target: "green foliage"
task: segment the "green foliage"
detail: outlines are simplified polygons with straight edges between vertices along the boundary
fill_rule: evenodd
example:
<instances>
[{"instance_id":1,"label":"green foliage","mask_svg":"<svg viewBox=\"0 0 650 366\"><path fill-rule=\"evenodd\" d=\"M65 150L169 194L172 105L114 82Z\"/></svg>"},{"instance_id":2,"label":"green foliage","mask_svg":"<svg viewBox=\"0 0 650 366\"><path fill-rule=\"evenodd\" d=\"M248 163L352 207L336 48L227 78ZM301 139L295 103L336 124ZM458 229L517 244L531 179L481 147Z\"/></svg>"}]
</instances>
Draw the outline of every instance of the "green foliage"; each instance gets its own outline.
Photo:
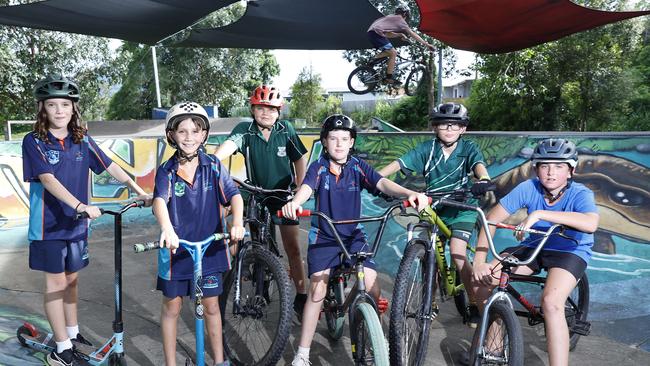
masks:
<instances>
[{"instance_id":1,"label":"green foliage","mask_svg":"<svg viewBox=\"0 0 650 366\"><path fill-rule=\"evenodd\" d=\"M341 114L342 112L341 103L342 105L342 97L335 95L329 95L325 100L321 107L316 114L315 120L314 122L318 124L322 121L328 116L335 114Z\"/></svg>"},{"instance_id":2,"label":"green foliage","mask_svg":"<svg viewBox=\"0 0 650 366\"><path fill-rule=\"evenodd\" d=\"M473 129L490 130L561 130L582 131L638 129L639 125L630 123L630 97L636 95L642 100L644 92L640 82L634 83L634 73L629 71L631 61L635 56L637 35L633 20L613 24L572 35L559 40L524 50L500 55L481 55L478 69L482 77L473 84L470 102ZM609 10L619 10L628 5L626 0L590 0L580 2L587 7Z\"/></svg>"},{"instance_id":3,"label":"green foliage","mask_svg":"<svg viewBox=\"0 0 650 366\"><path fill-rule=\"evenodd\" d=\"M219 105L219 116L227 116L231 108L244 106L250 93L257 85L268 82L280 71L274 57L266 50L198 48L183 48L159 46L157 52L162 106L169 106L184 100L191 100L206 105ZM121 88L112 98L108 115L112 119L127 119L150 118L150 113L156 102L151 49L142 45L125 43L120 49L119 62L115 65L122 70ZM197 27L207 27L225 25L240 17L244 8L238 3L214 13L197 25ZM170 39L169 42L177 41L187 34L182 33Z\"/></svg>"},{"instance_id":4,"label":"green foliage","mask_svg":"<svg viewBox=\"0 0 650 366\"><path fill-rule=\"evenodd\" d=\"M36 81L51 73L59 73L71 78L79 84L81 97L80 104L84 120L101 118L106 107L108 87L115 76L111 69L106 67L111 59L108 48L108 40L104 38L77 35L17 27L1 26L0 31L0 99L0 121L11 120L31 120L35 118L36 110L32 90ZM0 5L7 5L9 1L0 1Z\"/></svg>"},{"instance_id":5,"label":"green foliage","mask_svg":"<svg viewBox=\"0 0 650 366\"><path fill-rule=\"evenodd\" d=\"M290 106L290 116L293 118L302 118L306 119L309 125L313 125L316 121L317 113L316 113L318 105L323 101L322 90L320 85L321 79L320 75L313 72L312 67L306 67L301 70L296 81L291 87L292 93L292 98Z\"/></svg>"}]
</instances>

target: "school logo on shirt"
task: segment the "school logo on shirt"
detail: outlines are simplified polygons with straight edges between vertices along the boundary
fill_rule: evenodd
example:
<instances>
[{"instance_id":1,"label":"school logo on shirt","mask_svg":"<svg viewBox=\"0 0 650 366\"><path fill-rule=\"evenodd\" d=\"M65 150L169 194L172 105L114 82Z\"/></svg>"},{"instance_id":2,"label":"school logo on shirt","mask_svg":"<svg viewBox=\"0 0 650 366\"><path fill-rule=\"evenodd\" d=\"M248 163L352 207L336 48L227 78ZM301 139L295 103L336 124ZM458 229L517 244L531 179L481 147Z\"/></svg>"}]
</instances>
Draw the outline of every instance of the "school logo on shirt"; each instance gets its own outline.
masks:
<instances>
[{"instance_id":1,"label":"school logo on shirt","mask_svg":"<svg viewBox=\"0 0 650 366\"><path fill-rule=\"evenodd\" d=\"M60 156L59 151L55 150L48 150L46 151L46 155L48 162L52 165L53 165L57 164L60 160Z\"/></svg>"},{"instance_id":2,"label":"school logo on shirt","mask_svg":"<svg viewBox=\"0 0 650 366\"><path fill-rule=\"evenodd\" d=\"M185 184L182 182L176 182L174 188L174 192L175 196L180 197L184 196L185 192Z\"/></svg>"},{"instance_id":3,"label":"school logo on shirt","mask_svg":"<svg viewBox=\"0 0 650 366\"><path fill-rule=\"evenodd\" d=\"M280 157L285 157L287 156L286 151L286 146L280 146L278 147L277 156Z\"/></svg>"},{"instance_id":4,"label":"school logo on shirt","mask_svg":"<svg viewBox=\"0 0 650 366\"><path fill-rule=\"evenodd\" d=\"M75 160L79 162L79 161L83 161L83 156L82 152L78 151L79 152L76 152L75 156Z\"/></svg>"},{"instance_id":5,"label":"school logo on shirt","mask_svg":"<svg viewBox=\"0 0 650 366\"><path fill-rule=\"evenodd\" d=\"M203 278L203 288L207 289L214 288L219 288L219 277L217 276L211 275L213 276L207 276Z\"/></svg>"}]
</instances>

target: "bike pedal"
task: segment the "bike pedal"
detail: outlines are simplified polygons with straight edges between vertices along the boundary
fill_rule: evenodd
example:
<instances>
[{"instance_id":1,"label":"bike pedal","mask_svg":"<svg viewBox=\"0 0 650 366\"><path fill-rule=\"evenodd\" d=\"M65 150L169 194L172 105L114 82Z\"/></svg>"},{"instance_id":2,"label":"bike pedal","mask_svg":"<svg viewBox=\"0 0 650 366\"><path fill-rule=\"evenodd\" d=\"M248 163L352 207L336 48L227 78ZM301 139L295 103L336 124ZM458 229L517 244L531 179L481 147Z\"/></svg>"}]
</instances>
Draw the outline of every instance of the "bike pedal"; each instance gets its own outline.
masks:
<instances>
[{"instance_id":1,"label":"bike pedal","mask_svg":"<svg viewBox=\"0 0 650 366\"><path fill-rule=\"evenodd\" d=\"M378 302L377 304L379 313L382 314L383 314L388 311L389 307L389 303L388 299L381 297L380 297Z\"/></svg>"},{"instance_id":2,"label":"bike pedal","mask_svg":"<svg viewBox=\"0 0 650 366\"><path fill-rule=\"evenodd\" d=\"M587 336L590 334L591 324L590 322L581 320L575 320L575 323L572 325L571 330L573 332L583 336Z\"/></svg>"}]
</instances>

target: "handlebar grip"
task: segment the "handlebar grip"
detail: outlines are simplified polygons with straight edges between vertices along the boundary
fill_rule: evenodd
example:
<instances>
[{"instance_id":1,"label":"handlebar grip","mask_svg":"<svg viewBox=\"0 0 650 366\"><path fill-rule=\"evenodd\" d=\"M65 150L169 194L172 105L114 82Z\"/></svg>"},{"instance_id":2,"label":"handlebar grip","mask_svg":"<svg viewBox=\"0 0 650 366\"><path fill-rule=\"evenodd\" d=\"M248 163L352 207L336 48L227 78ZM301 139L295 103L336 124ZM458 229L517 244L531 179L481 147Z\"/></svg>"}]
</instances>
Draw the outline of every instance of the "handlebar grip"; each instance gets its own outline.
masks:
<instances>
[{"instance_id":1,"label":"handlebar grip","mask_svg":"<svg viewBox=\"0 0 650 366\"><path fill-rule=\"evenodd\" d=\"M82 212L78 213L77 213L74 220L85 219L89 218L89 214L85 211ZM105 209L100 208L100 213L103 215L105 211L103 210Z\"/></svg>"},{"instance_id":2,"label":"handlebar grip","mask_svg":"<svg viewBox=\"0 0 650 366\"><path fill-rule=\"evenodd\" d=\"M407 200L405 200L401 202L405 208L412 207L409 201ZM431 197L427 197L428 199L428 204L431 205L433 201L433 198Z\"/></svg>"},{"instance_id":3,"label":"handlebar grip","mask_svg":"<svg viewBox=\"0 0 650 366\"><path fill-rule=\"evenodd\" d=\"M299 217L306 217L311 216L311 210L305 209L303 209L302 213L296 211L296 216ZM277 216L280 218L284 218L285 217L282 212L282 210L278 210L277 212Z\"/></svg>"},{"instance_id":4,"label":"handlebar grip","mask_svg":"<svg viewBox=\"0 0 650 366\"><path fill-rule=\"evenodd\" d=\"M440 201L443 205L448 206L459 208L465 210L467 210L476 211L477 207L477 206L464 203L452 200L448 200L444 199Z\"/></svg>"},{"instance_id":5,"label":"handlebar grip","mask_svg":"<svg viewBox=\"0 0 650 366\"><path fill-rule=\"evenodd\" d=\"M152 241L154 242L150 242L134 244L133 248L135 253L139 253L152 250L159 249L160 249L159 242L160 241Z\"/></svg>"}]
</instances>

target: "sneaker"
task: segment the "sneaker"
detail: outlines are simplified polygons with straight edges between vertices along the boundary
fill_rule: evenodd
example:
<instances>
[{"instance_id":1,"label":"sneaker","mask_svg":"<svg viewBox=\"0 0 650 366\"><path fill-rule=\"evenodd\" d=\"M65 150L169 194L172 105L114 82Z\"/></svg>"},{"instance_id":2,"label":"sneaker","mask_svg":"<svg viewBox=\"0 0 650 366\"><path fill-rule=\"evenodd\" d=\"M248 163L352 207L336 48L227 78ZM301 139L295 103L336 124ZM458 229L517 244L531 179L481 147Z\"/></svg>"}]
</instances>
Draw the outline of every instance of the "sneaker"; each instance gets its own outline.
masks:
<instances>
[{"instance_id":1,"label":"sneaker","mask_svg":"<svg viewBox=\"0 0 650 366\"><path fill-rule=\"evenodd\" d=\"M71 338L71 342L72 342L74 346L75 343L90 346L92 347L94 345L84 337L83 337L81 333L78 333L76 337L77 338Z\"/></svg>"},{"instance_id":2,"label":"sneaker","mask_svg":"<svg viewBox=\"0 0 650 366\"><path fill-rule=\"evenodd\" d=\"M468 316L467 325L471 328L476 329L481 319L477 306L473 304L472 304L468 306Z\"/></svg>"},{"instance_id":3,"label":"sneaker","mask_svg":"<svg viewBox=\"0 0 650 366\"><path fill-rule=\"evenodd\" d=\"M294 299L293 306L293 308L300 323L302 321L302 317L305 304L307 300L307 294L301 294L297 293Z\"/></svg>"},{"instance_id":4,"label":"sneaker","mask_svg":"<svg viewBox=\"0 0 650 366\"><path fill-rule=\"evenodd\" d=\"M385 77L383 81L388 84L392 85L393 86L397 86L401 85L401 82L398 80L391 77Z\"/></svg>"},{"instance_id":5,"label":"sneaker","mask_svg":"<svg viewBox=\"0 0 650 366\"><path fill-rule=\"evenodd\" d=\"M304 356L301 354L296 354L291 364L293 366L307 366L311 365L311 363L308 358Z\"/></svg>"},{"instance_id":6,"label":"sneaker","mask_svg":"<svg viewBox=\"0 0 650 366\"><path fill-rule=\"evenodd\" d=\"M53 366L89 366L90 364L71 349L67 349L59 353L52 351L47 357L47 361L48 365Z\"/></svg>"}]
</instances>

